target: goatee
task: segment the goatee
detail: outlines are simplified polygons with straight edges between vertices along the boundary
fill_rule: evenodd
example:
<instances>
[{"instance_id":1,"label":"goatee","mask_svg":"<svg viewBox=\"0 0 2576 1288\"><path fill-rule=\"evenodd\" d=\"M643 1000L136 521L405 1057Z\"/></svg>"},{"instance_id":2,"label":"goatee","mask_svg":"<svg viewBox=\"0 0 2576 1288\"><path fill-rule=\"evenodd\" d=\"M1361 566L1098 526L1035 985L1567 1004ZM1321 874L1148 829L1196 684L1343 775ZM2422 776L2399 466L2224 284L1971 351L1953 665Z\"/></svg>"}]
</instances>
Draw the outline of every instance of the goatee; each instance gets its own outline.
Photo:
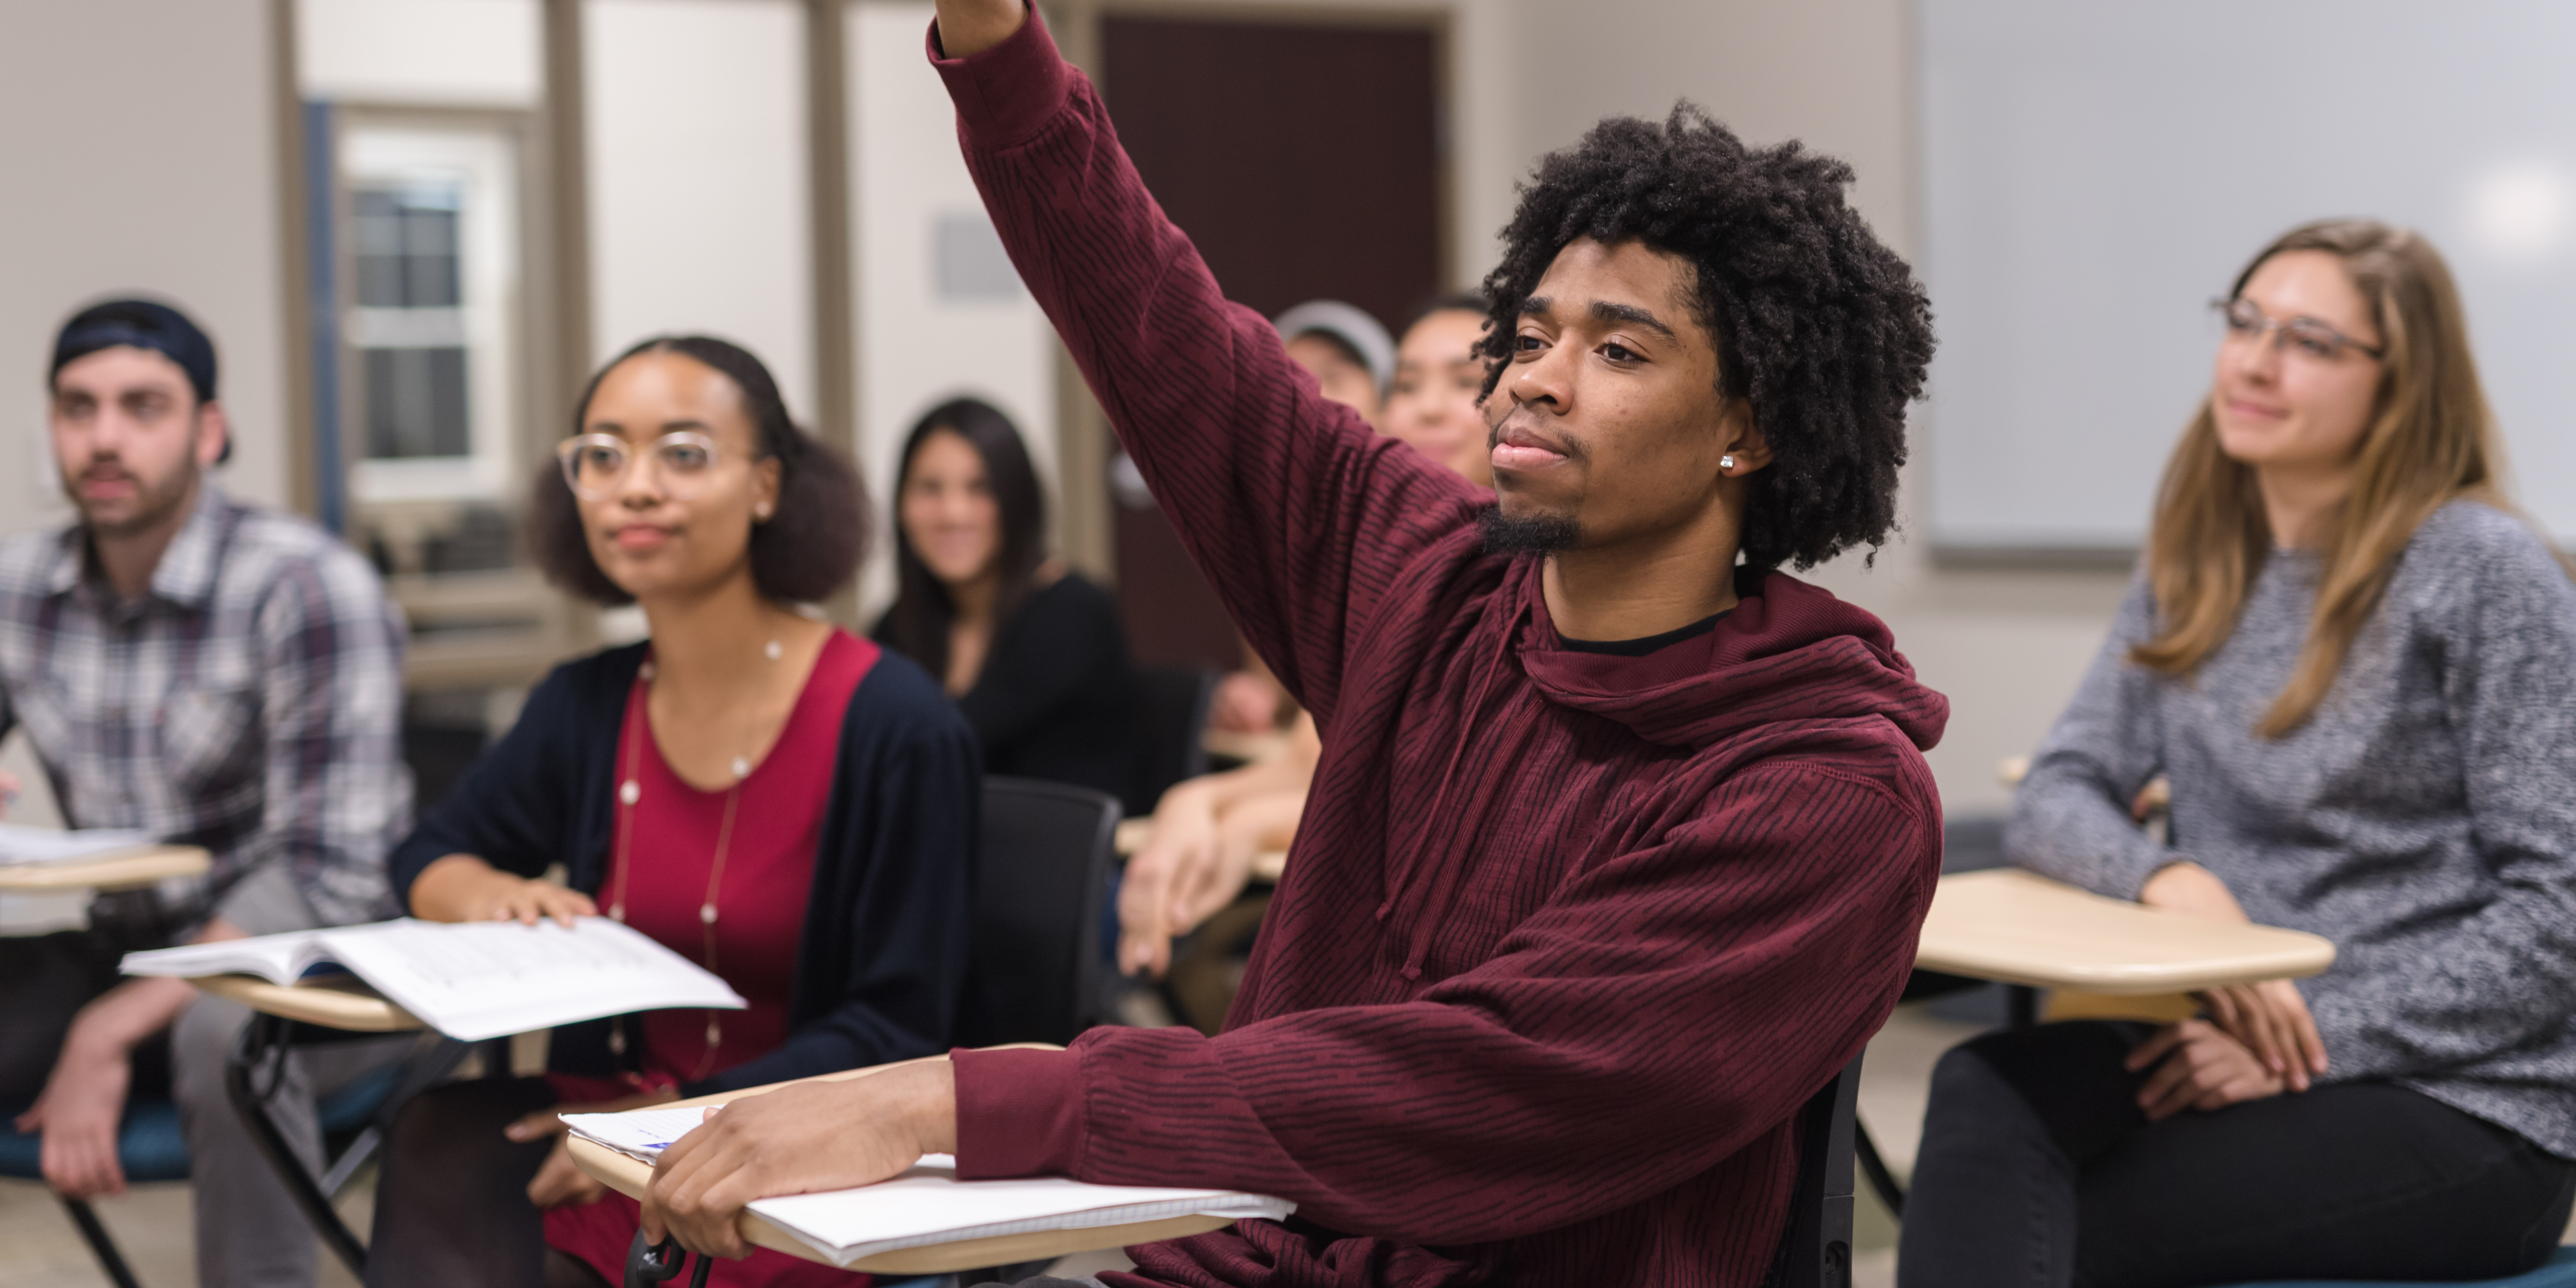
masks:
<instances>
[{"instance_id":1,"label":"goatee","mask_svg":"<svg viewBox=\"0 0 2576 1288\"><path fill-rule=\"evenodd\" d=\"M1573 517L1557 514L1541 514L1515 518L1503 514L1498 503L1489 503L1480 510L1477 517L1484 547L1489 552L1513 555L1548 555L1578 548L1582 538L1580 525Z\"/></svg>"}]
</instances>

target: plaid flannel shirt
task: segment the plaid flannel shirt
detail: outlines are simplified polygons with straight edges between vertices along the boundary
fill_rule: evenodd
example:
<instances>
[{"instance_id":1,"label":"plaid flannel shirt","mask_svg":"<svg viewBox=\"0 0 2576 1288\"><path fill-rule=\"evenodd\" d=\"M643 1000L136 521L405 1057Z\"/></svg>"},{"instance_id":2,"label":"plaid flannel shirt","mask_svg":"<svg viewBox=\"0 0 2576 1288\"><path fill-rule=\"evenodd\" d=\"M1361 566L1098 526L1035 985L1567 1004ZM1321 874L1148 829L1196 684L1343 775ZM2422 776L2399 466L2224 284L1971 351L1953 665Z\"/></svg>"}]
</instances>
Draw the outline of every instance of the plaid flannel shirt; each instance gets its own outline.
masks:
<instances>
[{"instance_id":1,"label":"plaid flannel shirt","mask_svg":"<svg viewBox=\"0 0 2576 1288\"><path fill-rule=\"evenodd\" d=\"M321 924L351 924L394 915L385 857L411 824L412 784L400 748L404 627L372 568L336 539L303 519L231 502L208 480L140 600L123 600L91 569L81 526L0 540L0 734L25 726L69 825L136 829L210 850L214 863L206 879L164 886L166 925L187 930L214 912L235 882L264 863L280 863Z\"/></svg>"}]
</instances>

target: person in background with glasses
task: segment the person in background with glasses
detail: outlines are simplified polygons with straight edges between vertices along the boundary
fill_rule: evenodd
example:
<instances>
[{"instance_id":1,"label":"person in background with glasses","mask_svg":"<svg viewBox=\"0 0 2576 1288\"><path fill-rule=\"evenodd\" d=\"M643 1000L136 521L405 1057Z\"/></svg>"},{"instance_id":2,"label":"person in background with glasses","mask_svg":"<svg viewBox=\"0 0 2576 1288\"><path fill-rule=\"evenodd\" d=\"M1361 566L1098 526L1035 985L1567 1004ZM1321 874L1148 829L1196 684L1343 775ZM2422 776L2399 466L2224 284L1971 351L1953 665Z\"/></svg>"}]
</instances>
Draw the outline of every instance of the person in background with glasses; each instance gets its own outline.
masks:
<instances>
[{"instance_id":1,"label":"person in background with glasses","mask_svg":"<svg viewBox=\"0 0 2576 1288\"><path fill-rule=\"evenodd\" d=\"M1899 1256L1903 1288L2188 1285L2283 1279L2462 1280L2517 1275L2553 1253L2576 1195L2576 698L2576 588L2554 551L2506 501L2499 447L2448 268L2421 236L2371 221L2334 221L2295 228L2261 251L2218 307L2225 326L2209 394L2167 466L2144 565L2094 666L2020 785L2005 843L2014 863L2094 891L2194 917L2292 927L2333 939L2339 956L2322 976L2206 993L2200 1017L2165 1026L2084 1020L1986 1036L1949 1052L1937 1068ZM2128 805L2158 773L2173 785L2169 844L2136 828Z\"/></svg>"},{"instance_id":2,"label":"person in background with glasses","mask_svg":"<svg viewBox=\"0 0 2576 1288\"><path fill-rule=\"evenodd\" d=\"M529 519L538 562L558 585L600 604L640 604L651 638L561 665L533 691L518 721L393 853L393 880L414 916L439 921L617 918L717 973L750 1002L742 1012L655 1011L554 1030L547 1076L450 1084L407 1105L387 1147L369 1263L370 1284L582 1285L620 1282L638 1207L584 1177L564 1153L558 1111L643 1105L942 1052L962 989L982 769L973 736L936 682L911 661L802 612L847 585L861 560L869 513L853 466L793 424L769 372L752 354L721 340L686 335L642 342L595 375L559 454L563 470L538 478ZM853 1277L773 1252L718 1267L718 1285L846 1284ZM560 862L567 885L543 879Z\"/></svg>"},{"instance_id":3,"label":"person in background with glasses","mask_svg":"<svg viewBox=\"0 0 2576 1288\"><path fill-rule=\"evenodd\" d=\"M58 332L48 373L50 447L75 523L0 541L0 737L25 728L71 827L135 829L211 852L207 877L97 898L86 931L0 940L0 1097L19 1132L40 1133L44 1178L68 1199L118 1195L127 1187L116 1141L129 1099L175 1098L188 1134L198 1278L205 1285L311 1285L317 1270L314 1234L227 1100L224 1063L249 1012L171 979L117 980L125 950L372 921L391 914L385 850L410 824L412 785L400 748L404 630L366 561L308 520L230 499L211 477L232 443L212 340L175 307L126 298L81 309ZM315 1098L403 1054L405 1040L310 1047L290 1058L270 1115L311 1166L321 1153ZM0 774L0 813L17 784Z\"/></svg>"}]
</instances>

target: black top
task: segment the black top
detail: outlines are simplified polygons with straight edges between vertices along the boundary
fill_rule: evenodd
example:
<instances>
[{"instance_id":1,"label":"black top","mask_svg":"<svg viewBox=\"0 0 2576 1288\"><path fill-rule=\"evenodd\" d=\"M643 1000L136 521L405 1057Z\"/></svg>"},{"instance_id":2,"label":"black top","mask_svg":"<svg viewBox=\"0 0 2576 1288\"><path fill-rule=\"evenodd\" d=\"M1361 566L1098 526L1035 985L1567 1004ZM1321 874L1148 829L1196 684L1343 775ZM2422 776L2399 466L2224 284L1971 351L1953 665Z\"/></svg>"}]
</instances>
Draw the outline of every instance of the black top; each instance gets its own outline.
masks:
<instances>
[{"instance_id":1,"label":"black top","mask_svg":"<svg viewBox=\"0 0 2576 1288\"><path fill-rule=\"evenodd\" d=\"M1633 657L1642 657L1683 641L1712 633L1717 623L1730 609L1664 633L1629 640L1603 641L1577 640L1558 634L1560 647L1570 651Z\"/></svg>"},{"instance_id":2,"label":"black top","mask_svg":"<svg viewBox=\"0 0 2576 1288\"><path fill-rule=\"evenodd\" d=\"M1032 590L996 632L973 688L956 701L983 748L985 772L1073 784L1127 799L1139 774L1136 732L1138 698L1134 670L1115 603L1105 591L1071 572L1049 585ZM872 634L882 643L886 637L886 622L881 618Z\"/></svg>"},{"instance_id":3,"label":"black top","mask_svg":"<svg viewBox=\"0 0 2576 1288\"><path fill-rule=\"evenodd\" d=\"M778 1049L680 1090L693 1096L939 1053L946 1049L966 975L981 782L973 736L935 683L913 662L887 649L856 687L843 716L831 801L826 807L790 994L788 1037ZM596 896L602 887L611 837L615 754L627 699L646 647L639 643L561 664L533 691L511 732L477 761L389 858L393 888L405 896L424 868L447 854L475 854L502 871L534 878L560 858L572 888ZM564 1072L606 1077L638 1065L640 1044L621 1058L609 1052L607 1019L556 1029L549 1064Z\"/></svg>"}]
</instances>

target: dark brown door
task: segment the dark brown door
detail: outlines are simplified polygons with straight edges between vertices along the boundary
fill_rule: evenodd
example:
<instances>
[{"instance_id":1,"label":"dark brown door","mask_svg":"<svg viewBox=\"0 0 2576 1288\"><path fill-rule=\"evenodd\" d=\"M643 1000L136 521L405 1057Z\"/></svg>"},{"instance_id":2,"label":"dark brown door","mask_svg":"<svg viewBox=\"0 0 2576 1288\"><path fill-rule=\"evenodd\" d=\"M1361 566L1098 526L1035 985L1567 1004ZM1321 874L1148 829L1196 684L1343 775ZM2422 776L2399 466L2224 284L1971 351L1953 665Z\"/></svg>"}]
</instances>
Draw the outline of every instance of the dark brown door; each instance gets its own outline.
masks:
<instances>
[{"instance_id":1,"label":"dark brown door","mask_svg":"<svg viewBox=\"0 0 2576 1288\"><path fill-rule=\"evenodd\" d=\"M1270 316L1308 298L1337 298L1359 305L1393 329L1440 286L1442 153L1438 35L1429 27L1307 25L1145 17L1104 18L1102 89L1123 143L1162 207L1193 241L1231 298ZM1236 666L1240 651L1230 622L1159 511L1115 506L1120 605L1137 655L1149 663Z\"/></svg>"}]
</instances>

